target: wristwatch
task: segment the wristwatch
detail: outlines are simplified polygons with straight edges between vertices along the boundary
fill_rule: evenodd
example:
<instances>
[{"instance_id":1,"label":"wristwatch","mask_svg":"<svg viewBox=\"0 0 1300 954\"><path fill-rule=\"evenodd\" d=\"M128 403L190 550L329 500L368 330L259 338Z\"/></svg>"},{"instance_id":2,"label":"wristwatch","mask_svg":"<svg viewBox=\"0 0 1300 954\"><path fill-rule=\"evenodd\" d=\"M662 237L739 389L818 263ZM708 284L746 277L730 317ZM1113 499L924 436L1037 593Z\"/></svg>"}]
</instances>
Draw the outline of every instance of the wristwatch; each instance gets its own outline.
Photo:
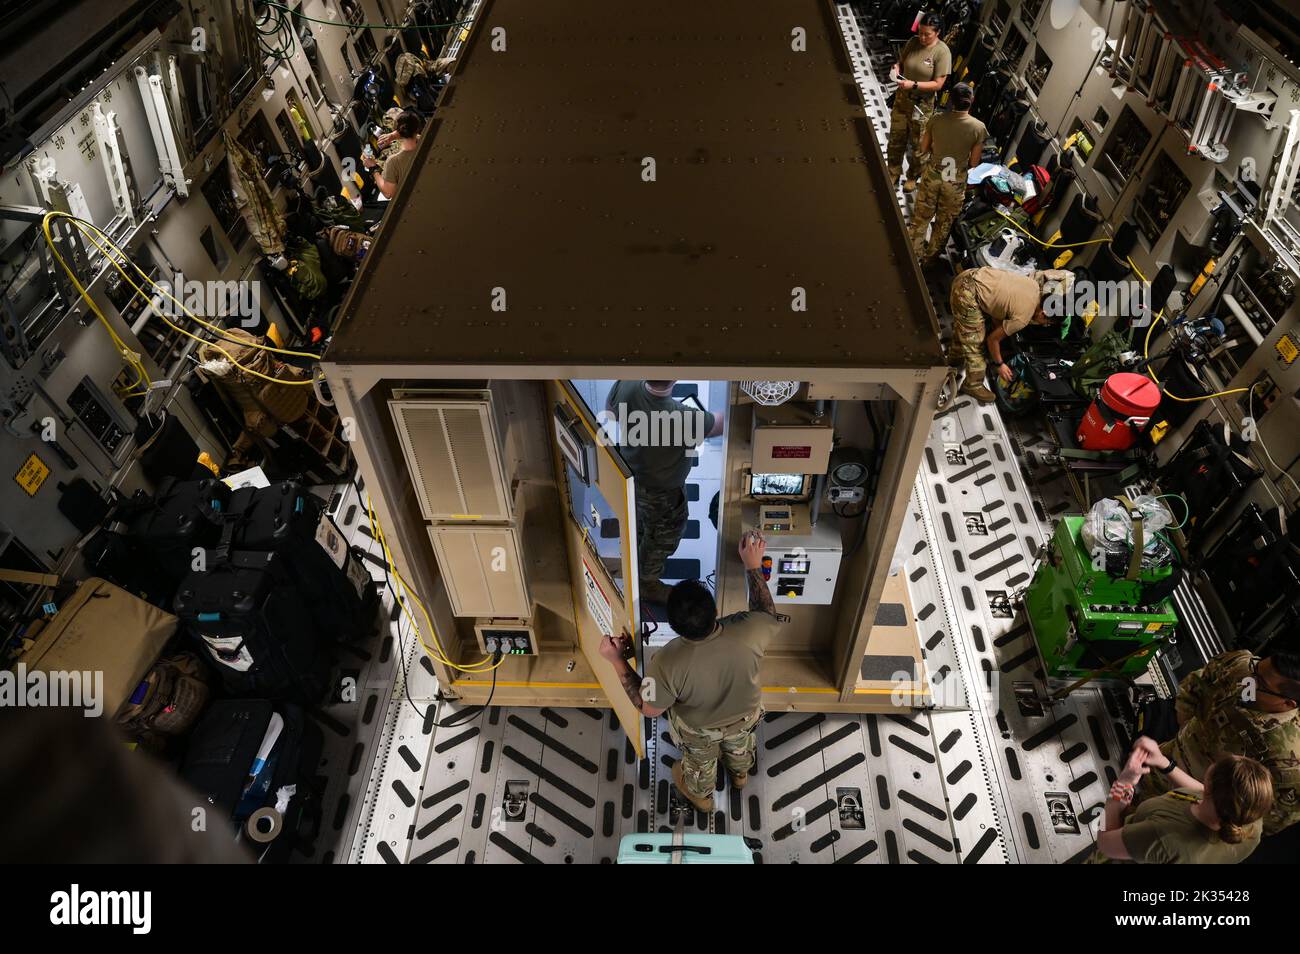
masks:
<instances>
[{"instance_id":1,"label":"wristwatch","mask_svg":"<svg viewBox=\"0 0 1300 954\"><path fill-rule=\"evenodd\" d=\"M1171 756L1168 761L1168 766L1159 770L1165 775L1169 775L1178 767L1176 762Z\"/></svg>"}]
</instances>

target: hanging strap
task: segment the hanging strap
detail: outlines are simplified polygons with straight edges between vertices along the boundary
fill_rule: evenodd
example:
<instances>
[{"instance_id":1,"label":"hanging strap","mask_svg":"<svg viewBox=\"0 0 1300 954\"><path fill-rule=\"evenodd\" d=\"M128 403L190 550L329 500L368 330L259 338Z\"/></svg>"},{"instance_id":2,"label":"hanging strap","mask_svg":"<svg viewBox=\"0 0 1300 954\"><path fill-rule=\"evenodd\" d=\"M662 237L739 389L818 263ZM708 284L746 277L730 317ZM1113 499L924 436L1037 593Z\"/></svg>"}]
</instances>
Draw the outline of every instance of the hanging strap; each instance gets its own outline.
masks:
<instances>
[{"instance_id":1,"label":"hanging strap","mask_svg":"<svg viewBox=\"0 0 1300 954\"><path fill-rule=\"evenodd\" d=\"M1133 547L1129 562L1128 570L1125 579L1136 582L1139 578L1142 558L1144 550L1143 514L1127 496L1119 495L1115 498L1128 510L1132 524L1132 541Z\"/></svg>"}]
</instances>

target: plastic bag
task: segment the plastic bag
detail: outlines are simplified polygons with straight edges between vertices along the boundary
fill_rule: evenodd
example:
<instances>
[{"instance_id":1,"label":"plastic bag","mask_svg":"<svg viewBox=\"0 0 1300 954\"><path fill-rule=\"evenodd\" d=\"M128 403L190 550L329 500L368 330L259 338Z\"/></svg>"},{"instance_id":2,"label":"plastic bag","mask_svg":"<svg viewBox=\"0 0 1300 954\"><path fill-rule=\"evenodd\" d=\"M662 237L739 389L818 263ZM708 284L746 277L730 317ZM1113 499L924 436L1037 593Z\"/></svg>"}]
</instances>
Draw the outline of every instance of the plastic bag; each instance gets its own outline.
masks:
<instances>
[{"instance_id":1,"label":"plastic bag","mask_svg":"<svg viewBox=\"0 0 1300 954\"><path fill-rule=\"evenodd\" d=\"M1120 501L1114 498L1104 498L1092 506L1081 529L1081 537L1087 549L1095 554L1099 549L1109 557L1116 557L1127 563L1133 547L1133 528L1129 512ZM1134 506L1143 516L1143 551L1142 566L1147 568L1166 565L1171 558L1172 550L1157 532L1176 523L1172 513L1156 496L1142 495L1133 499Z\"/></svg>"}]
</instances>

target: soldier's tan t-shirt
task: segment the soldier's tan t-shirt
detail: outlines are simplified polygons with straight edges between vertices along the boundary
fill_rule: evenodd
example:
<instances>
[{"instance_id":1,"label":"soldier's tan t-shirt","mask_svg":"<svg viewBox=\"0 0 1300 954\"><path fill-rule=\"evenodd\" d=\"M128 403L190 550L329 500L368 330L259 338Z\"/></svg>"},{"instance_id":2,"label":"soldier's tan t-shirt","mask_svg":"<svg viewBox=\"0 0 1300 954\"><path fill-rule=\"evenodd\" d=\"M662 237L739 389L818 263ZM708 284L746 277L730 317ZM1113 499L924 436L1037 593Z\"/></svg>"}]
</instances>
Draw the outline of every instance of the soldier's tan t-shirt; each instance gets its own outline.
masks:
<instances>
[{"instance_id":1,"label":"soldier's tan t-shirt","mask_svg":"<svg viewBox=\"0 0 1300 954\"><path fill-rule=\"evenodd\" d=\"M919 82L928 82L950 74L952 69L952 56L948 47L942 40L938 40L930 47L923 46L917 38L913 37L904 45L899 58L901 76L908 80ZM913 95L934 95L934 93L907 90L906 93Z\"/></svg>"},{"instance_id":2,"label":"soldier's tan t-shirt","mask_svg":"<svg viewBox=\"0 0 1300 954\"><path fill-rule=\"evenodd\" d=\"M670 397L650 394L641 380L616 381L607 399L607 408L618 420L620 427L627 425L627 432L620 434L620 452L631 469L640 489L659 491L681 489L689 475L694 458L687 453L688 449L698 446L715 424L716 418L712 412L696 410Z\"/></svg>"},{"instance_id":3,"label":"soldier's tan t-shirt","mask_svg":"<svg viewBox=\"0 0 1300 954\"><path fill-rule=\"evenodd\" d=\"M412 169L416 151L403 149L388 158L384 163L382 174L385 181L397 186L408 177Z\"/></svg>"},{"instance_id":4,"label":"soldier's tan t-shirt","mask_svg":"<svg viewBox=\"0 0 1300 954\"><path fill-rule=\"evenodd\" d=\"M972 278L977 304L984 313L1001 322L1006 335L1013 335L1028 325L1042 300L1044 282L1072 278L1072 273L1066 270L1053 269L1036 271L1030 276L990 266L975 269Z\"/></svg>"},{"instance_id":5,"label":"soldier's tan t-shirt","mask_svg":"<svg viewBox=\"0 0 1300 954\"><path fill-rule=\"evenodd\" d=\"M945 169L945 160L951 160L951 167L956 178L950 180L965 184L972 150L978 144L982 144L987 136L986 126L968 112L949 111L935 115L927 129L931 139L930 159L929 164L941 172Z\"/></svg>"},{"instance_id":6,"label":"soldier's tan t-shirt","mask_svg":"<svg viewBox=\"0 0 1300 954\"><path fill-rule=\"evenodd\" d=\"M1246 836L1236 845L1222 840L1217 833L1200 823L1190 812L1198 796L1184 789L1175 789L1170 793L1143 801L1121 829L1121 838L1132 860L1140 864L1236 864L1248 857L1258 845L1262 834L1262 822L1258 821L1249 826Z\"/></svg>"},{"instance_id":7,"label":"soldier's tan t-shirt","mask_svg":"<svg viewBox=\"0 0 1300 954\"><path fill-rule=\"evenodd\" d=\"M739 721L754 712L761 703L759 671L765 648L782 624L769 613L752 611L732 614L719 619L719 626L710 636L696 640L678 636L653 656L647 670L647 677L655 680L652 695L645 700L655 708L672 708L677 717L688 726L698 729L718 728Z\"/></svg>"}]
</instances>

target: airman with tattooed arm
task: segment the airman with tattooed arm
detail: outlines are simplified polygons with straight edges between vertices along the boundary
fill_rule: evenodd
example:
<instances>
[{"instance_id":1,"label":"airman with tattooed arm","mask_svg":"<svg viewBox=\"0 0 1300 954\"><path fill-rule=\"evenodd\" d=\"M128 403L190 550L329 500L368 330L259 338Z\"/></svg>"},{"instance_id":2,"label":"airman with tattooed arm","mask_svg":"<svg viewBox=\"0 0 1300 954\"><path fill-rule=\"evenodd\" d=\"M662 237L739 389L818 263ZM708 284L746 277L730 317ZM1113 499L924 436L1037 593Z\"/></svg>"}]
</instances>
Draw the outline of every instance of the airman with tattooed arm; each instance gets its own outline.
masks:
<instances>
[{"instance_id":1,"label":"airman with tattooed arm","mask_svg":"<svg viewBox=\"0 0 1300 954\"><path fill-rule=\"evenodd\" d=\"M745 568L750 610L719 617L713 592L699 580L682 581L672 588L667 605L668 622L678 636L654 654L644 678L628 664L626 640L605 638L599 653L612 664L631 702L648 718L668 713L670 733L684 756L673 768L674 783L700 810L711 810L719 755L724 759L733 787L742 788L754 763L755 730L762 713L760 667L765 648L782 625L760 567L767 543L756 530L743 534L738 552Z\"/></svg>"}]
</instances>

